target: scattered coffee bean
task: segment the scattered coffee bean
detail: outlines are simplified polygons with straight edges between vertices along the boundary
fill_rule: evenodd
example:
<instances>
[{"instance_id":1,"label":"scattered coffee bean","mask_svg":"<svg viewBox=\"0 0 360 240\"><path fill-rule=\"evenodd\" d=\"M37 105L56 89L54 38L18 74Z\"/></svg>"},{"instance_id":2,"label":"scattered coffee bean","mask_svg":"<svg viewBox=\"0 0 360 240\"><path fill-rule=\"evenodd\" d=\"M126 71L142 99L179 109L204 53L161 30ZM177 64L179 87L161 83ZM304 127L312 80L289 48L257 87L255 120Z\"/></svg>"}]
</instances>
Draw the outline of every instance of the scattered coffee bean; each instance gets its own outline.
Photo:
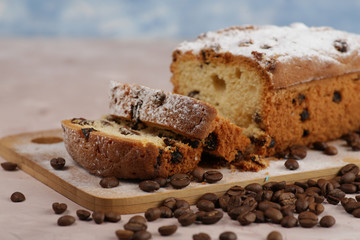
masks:
<instances>
[{"instance_id":1,"label":"scattered coffee bean","mask_svg":"<svg viewBox=\"0 0 360 240\"><path fill-rule=\"evenodd\" d=\"M204 181L204 177L205 171L204 169L200 167L196 167L192 172L193 173L191 173L195 181L200 182Z\"/></svg>"},{"instance_id":2,"label":"scattered coffee bean","mask_svg":"<svg viewBox=\"0 0 360 240\"><path fill-rule=\"evenodd\" d=\"M137 222L130 222L130 221L124 225L124 229L130 231L134 232L146 230L147 229L147 225L143 223Z\"/></svg>"},{"instance_id":3,"label":"scattered coffee bean","mask_svg":"<svg viewBox=\"0 0 360 240\"><path fill-rule=\"evenodd\" d=\"M190 177L188 175L184 174L174 174L170 179L170 184L176 189L180 189L185 187L189 185L191 181Z\"/></svg>"},{"instance_id":4,"label":"scattered coffee bean","mask_svg":"<svg viewBox=\"0 0 360 240\"><path fill-rule=\"evenodd\" d=\"M299 164L297 160L293 159L289 159L287 160L286 160L285 164L284 164L287 169L291 170L295 170L299 168Z\"/></svg>"},{"instance_id":5,"label":"scattered coffee bean","mask_svg":"<svg viewBox=\"0 0 360 240\"><path fill-rule=\"evenodd\" d=\"M324 210L324 206L320 203L312 202L314 203L310 203L309 206L309 211L315 213L316 215L320 215Z\"/></svg>"},{"instance_id":6,"label":"scattered coffee bean","mask_svg":"<svg viewBox=\"0 0 360 240\"><path fill-rule=\"evenodd\" d=\"M215 209L215 207L214 203L208 200L202 199L200 200L196 203L197 208L201 211L203 211L207 212L211 211Z\"/></svg>"},{"instance_id":7,"label":"scattered coffee bean","mask_svg":"<svg viewBox=\"0 0 360 240\"><path fill-rule=\"evenodd\" d=\"M158 233L159 231L160 235L165 236L169 236L175 233L177 229L177 225L166 225L168 226L163 226L158 228Z\"/></svg>"},{"instance_id":8,"label":"scattered coffee bean","mask_svg":"<svg viewBox=\"0 0 360 240\"><path fill-rule=\"evenodd\" d=\"M264 213L265 217L269 219L272 222L278 224L280 224L283 218L283 216L280 210L279 210L271 207L267 209L266 209Z\"/></svg>"},{"instance_id":9,"label":"scattered coffee bean","mask_svg":"<svg viewBox=\"0 0 360 240\"><path fill-rule=\"evenodd\" d=\"M258 183L253 183L251 184L247 184L249 185L245 186L245 190L258 193L259 192L263 190L262 185L261 185Z\"/></svg>"},{"instance_id":10,"label":"scattered coffee bean","mask_svg":"<svg viewBox=\"0 0 360 240\"><path fill-rule=\"evenodd\" d=\"M107 188L113 188L119 186L119 180L115 177L104 177L106 178L102 178L99 184L102 186L100 187Z\"/></svg>"},{"instance_id":11,"label":"scattered coffee bean","mask_svg":"<svg viewBox=\"0 0 360 240\"><path fill-rule=\"evenodd\" d=\"M327 155L336 155L338 152L337 148L333 146L329 146L325 148L324 153Z\"/></svg>"},{"instance_id":12,"label":"scattered coffee bean","mask_svg":"<svg viewBox=\"0 0 360 240\"><path fill-rule=\"evenodd\" d=\"M160 206L159 208L161 212L161 213L160 217L163 218L169 218L173 217L174 214L173 213L171 209L165 206Z\"/></svg>"},{"instance_id":13,"label":"scattered coffee bean","mask_svg":"<svg viewBox=\"0 0 360 240\"><path fill-rule=\"evenodd\" d=\"M283 238L280 232L276 231L273 231L269 233L267 237L267 240L282 240Z\"/></svg>"},{"instance_id":14,"label":"scattered coffee bean","mask_svg":"<svg viewBox=\"0 0 360 240\"><path fill-rule=\"evenodd\" d=\"M121 215L119 213L115 212L106 212L105 214L105 218L104 220L108 222L111 222L115 223L120 221L121 219Z\"/></svg>"},{"instance_id":15,"label":"scattered coffee bean","mask_svg":"<svg viewBox=\"0 0 360 240\"><path fill-rule=\"evenodd\" d=\"M341 175L340 182L341 183L351 183L355 181L356 176L353 172L349 172L347 173L342 176Z\"/></svg>"},{"instance_id":16,"label":"scattered coffee bean","mask_svg":"<svg viewBox=\"0 0 360 240\"><path fill-rule=\"evenodd\" d=\"M204 233L197 233L199 234L195 234L192 236L193 240L211 240L211 238L208 234Z\"/></svg>"},{"instance_id":17,"label":"scattered coffee bean","mask_svg":"<svg viewBox=\"0 0 360 240\"><path fill-rule=\"evenodd\" d=\"M147 220L148 221L154 221L159 218L160 218L161 214L161 210L158 208L149 208L145 213L145 217Z\"/></svg>"},{"instance_id":18,"label":"scattered coffee bean","mask_svg":"<svg viewBox=\"0 0 360 240\"><path fill-rule=\"evenodd\" d=\"M214 210L210 212L206 212L202 218L201 221L204 224L214 224L220 220L223 216L223 212L216 210Z\"/></svg>"},{"instance_id":19,"label":"scattered coffee bean","mask_svg":"<svg viewBox=\"0 0 360 240\"><path fill-rule=\"evenodd\" d=\"M340 169L339 174L341 176L349 172L353 172L356 176L358 174L360 170L358 166L354 164L348 164L346 165Z\"/></svg>"},{"instance_id":20,"label":"scattered coffee bean","mask_svg":"<svg viewBox=\"0 0 360 240\"><path fill-rule=\"evenodd\" d=\"M61 157L57 158L54 158L50 160L50 165L56 170L60 170L64 169L64 167L66 163L65 159Z\"/></svg>"},{"instance_id":21,"label":"scattered coffee bean","mask_svg":"<svg viewBox=\"0 0 360 240\"><path fill-rule=\"evenodd\" d=\"M128 222L131 223L138 223L146 225L147 221L146 218L140 215L136 215L132 217L131 217Z\"/></svg>"},{"instance_id":22,"label":"scattered coffee bean","mask_svg":"<svg viewBox=\"0 0 360 240\"><path fill-rule=\"evenodd\" d=\"M154 178L156 179L152 180L158 183L160 187L166 187L168 183L168 180L165 178L157 177L159 178Z\"/></svg>"},{"instance_id":23,"label":"scattered coffee bean","mask_svg":"<svg viewBox=\"0 0 360 240\"><path fill-rule=\"evenodd\" d=\"M100 224L104 222L105 216L104 212L100 211L96 211L92 213L92 217L96 224Z\"/></svg>"},{"instance_id":24,"label":"scattered coffee bean","mask_svg":"<svg viewBox=\"0 0 360 240\"><path fill-rule=\"evenodd\" d=\"M160 190L160 186L158 182L150 180L146 180L141 182L140 181L139 188L142 190L146 192L153 192L158 190L159 188Z\"/></svg>"},{"instance_id":25,"label":"scattered coffee bean","mask_svg":"<svg viewBox=\"0 0 360 240\"><path fill-rule=\"evenodd\" d=\"M221 233L219 237L220 240L237 240L237 236L234 232L228 231Z\"/></svg>"},{"instance_id":26,"label":"scattered coffee bean","mask_svg":"<svg viewBox=\"0 0 360 240\"><path fill-rule=\"evenodd\" d=\"M162 205L167 207L170 208L173 212L176 208L176 199L172 197L168 197L170 198L166 198L163 202Z\"/></svg>"},{"instance_id":27,"label":"scattered coffee bean","mask_svg":"<svg viewBox=\"0 0 360 240\"><path fill-rule=\"evenodd\" d=\"M56 202L52 204L52 208L56 214L61 214L65 212L67 208L67 205L64 203L60 203Z\"/></svg>"},{"instance_id":28,"label":"scattered coffee bean","mask_svg":"<svg viewBox=\"0 0 360 240\"><path fill-rule=\"evenodd\" d=\"M251 212L248 211L244 213L239 215L237 218L237 219L241 225L244 225L242 226L248 225L255 222L256 218L256 214L252 212Z\"/></svg>"},{"instance_id":29,"label":"scattered coffee bean","mask_svg":"<svg viewBox=\"0 0 360 240\"><path fill-rule=\"evenodd\" d=\"M303 159L306 157L307 153L307 148L304 146L300 145L297 145L290 147L290 157L298 160Z\"/></svg>"},{"instance_id":30,"label":"scattered coffee bean","mask_svg":"<svg viewBox=\"0 0 360 240\"><path fill-rule=\"evenodd\" d=\"M309 202L307 200L303 199L300 199L296 200L295 207L296 205L296 212L299 213L303 212L307 210L309 206Z\"/></svg>"},{"instance_id":31,"label":"scattered coffee bean","mask_svg":"<svg viewBox=\"0 0 360 240\"><path fill-rule=\"evenodd\" d=\"M344 183L346 184L341 184L340 188L344 193L349 194L355 193L357 192L357 188L354 184Z\"/></svg>"},{"instance_id":32,"label":"scattered coffee bean","mask_svg":"<svg viewBox=\"0 0 360 240\"><path fill-rule=\"evenodd\" d=\"M356 201L360 202L360 195L356 195L358 196L355 196Z\"/></svg>"},{"instance_id":33,"label":"scattered coffee bean","mask_svg":"<svg viewBox=\"0 0 360 240\"><path fill-rule=\"evenodd\" d=\"M352 211L352 215L357 218L360 218L360 208L358 208Z\"/></svg>"},{"instance_id":34,"label":"scattered coffee bean","mask_svg":"<svg viewBox=\"0 0 360 240\"><path fill-rule=\"evenodd\" d=\"M14 171L16 170L18 165L16 163L8 162L5 162L1 163L1 166L4 170L9 171Z\"/></svg>"},{"instance_id":35,"label":"scattered coffee bean","mask_svg":"<svg viewBox=\"0 0 360 240\"><path fill-rule=\"evenodd\" d=\"M182 215L186 213L192 213L193 211L188 207L180 207L182 208L177 208L174 212L174 217L177 218L178 218Z\"/></svg>"},{"instance_id":36,"label":"scattered coffee bean","mask_svg":"<svg viewBox=\"0 0 360 240\"><path fill-rule=\"evenodd\" d=\"M61 226L67 226L71 225L75 222L75 218L74 217L69 215L65 215L65 216L60 217L57 222L58 225Z\"/></svg>"},{"instance_id":37,"label":"scattered coffee bean","mask_svg":"<svg viewBox=\"0 0 360 240\"><path fill-rule=\"evenodd\" d=\"M204 175L204 177L206 181L206 182L210 183L214 183L219 181L223 178L223 174L221 172L214 170L209 170L211 171L206 171Z\"/></svg>"},{"instance_id":38,"label":"scattered coffee bean","mask_svg":"<svg viewBox=\"0 0 360 240\"><path fill-rule=\"evenodd\" d=\"M196 221L196 214L191 212L190 212L182 214L178 219L178 222L183 226L188 226L192 224Z\"/></svg>"},{"instance_id":39,"label":"scattered coffee bean","mask_svg":"<svg viewBox=\"0 0 360 240\"><path fill-rule=\"evenodd\" d=\"M287 228L291 228L297 226L298 222L298 220L293 216L286 216L282 219L281 224L281 226Z\"/></svg>"},{"instance_id":40,"label":"scattered coffee bean","mask_svg":"<svg viewBox=\"0 0 360 240\"><path fill-rule=\"evenodd\" d=\"M81 209L82 210L77 210L76 213L78 217L80 220L84 220L84 221L89 219L89 218L91 214L89 211Z\"/></svg>"},{"instance_id":41,"label":"scattered coffee bean","mask_svg":"<svg viewBox=\"0 0 360 240\"><path fill-rule=\"evenodd\" d=\"M12 202L21 202L25 201L26 197L25 199L24 193L23 195L21 192L14 192L11 196L10 198Z\"/></svg>"},{"instance_id":42,"label":"scattered coffee bean","mask_svg":"<svg viewBox=\"0 0 360 240\"><path fill-rule=\"evenodd\" d=\"M132 240L133 238L134 232L127 230L118 230L115 232L118 239L121 240Z\"/></svg>"},{"instance_id":43,"label":"scattered coffee bean","mask_svg":"<svg viewBox=\"0 0 360 240\"><path fill-rule=\"evenodd\" d=\"M312 212L306 211L308 212L301 212L298 217L299 224L303 227L306 228L311 228L315 226L318 222L318 217Z\"/></svg>"},{"instance_id":44,"label":"scattered coffee bean","mask_svg":"<svg viewBox=\"0 0 360 240\"><path fill-rule=\"evenodd\" d=\"M344 208L346 212L351 213L356 209L360 208L360 202L354 201L352 200L354 199L350 199L347 201L348 202L344 204Z\"/></svg>"},{"instance_id":45,"label":"scattered coffee bean","mask_svg":"<svg viewBox=\"0 0 360 240\"><path fill-rule=\"evenodd\" d=\"M256 216L255 222L258 223L262 223L266 222L265 216L263 211L259 210L255 210L254 212Z\"/></svg>"},{"instance_id":46,"label":"scattered coffee bean","mask_svg":"<svg viewBox=\"0 0 360 240\"><path fill-rule=\"evenodd\" d=\"M146 240L151 239L151 233L145 230L143 230L135 232L133 236L133 240Z\"/></svg>"},{"instance_id":47,"label":"scattered coffee bean","mask_svg":"<svg viewBox=\"0 0 360 240\"><path fill-rule=\"evenodd\" d=\"M189 208L190 206L189 202L185 200L181 199L176 199L176 205L175 203L176 208Z\"/></svg>"},{"instance_id":48,"label":"scattered coffee bean","mask_svg":"<svg viewBox=\"0 0 360 240\"><path fill-rule=\"evenodd\" d=\"M322 217L319 223L320 223L320 226L323 227L327 228L332 227L335 223L336 222L334 217L327 215L323 217Z\"/></svg>"},{"instance_id":49,"label":"scattered coffee bean","mask_svg":"<svg viewBox=\"0 0 360 240\"><path fill-rule=\"evenodd\" d=\"M323 142L314 142L313 144L313 148L316 150L323 151L328 147L327 143Z\"/></svg>"}]
</instances>

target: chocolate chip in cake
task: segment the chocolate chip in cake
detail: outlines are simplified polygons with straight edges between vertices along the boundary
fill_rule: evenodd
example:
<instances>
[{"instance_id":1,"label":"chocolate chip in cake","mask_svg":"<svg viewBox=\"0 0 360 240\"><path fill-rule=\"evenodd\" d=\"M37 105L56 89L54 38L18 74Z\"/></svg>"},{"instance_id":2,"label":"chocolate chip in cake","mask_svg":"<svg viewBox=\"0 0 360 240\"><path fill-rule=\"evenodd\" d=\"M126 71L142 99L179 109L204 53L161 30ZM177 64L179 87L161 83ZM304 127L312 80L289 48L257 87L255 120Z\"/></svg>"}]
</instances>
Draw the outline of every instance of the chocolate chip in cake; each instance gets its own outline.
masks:
<instances>
[{"instance_id":1,"label":"chocolate chip in cake","mask_svg":"<svg viewBox=\"0 0 360 240\"><path fill-rule=\"evenodd\" d=\"M175 144L175 140L168 138L164 138L163 141L166 146L174 146Z\"/></svg>"},{"instance_id":2,"label":"chocolate chip in cake","mask_svg":"<svg viewBox=\"0 0 360 240\"><path fill-rule=\"evenodd\" d=\"M56 170L60 170L64 169L64 167L66 163L65 159L61 157L57 157L59 158L54 158L50 160L50 165Z\"/></svg>"},{"instance_id":3,"label":"chocolate chip in cake","mask_svg":"<svg viewBox=\"0 0 360 240\"><path fill-rule=\"evenodd\" d=\"M342 52L342 53L347 52L348 48L348 44L347 44L346 40L342 39L339 39L334 41L334 46L337 51Z\"/></svg>"},{"instance_id":4,"label":"chocolate chip in cake","mask_svg":"<svg viewBox=\"0 0 360 240\"><path fill-rule=\"evenodd\" d=\"M136 122L139 122L140 121L139 116L140 118L140 110L143 103L144 102L140 100L136 102L136 104L131 106L131 110L130 115L132 120Z\"/></svg>"},{"instance_id":5,"label":"chocolate chip in cake","mask_svg":"<svg viewBox=\"0 0 360 240\"><path fill-rule=\"evenodd\" d=\"M140 135L140 133L133 130L126 126L127 127L121 127L119 128L119 132L124 135Z\"/></svg>"},{"instance_id":6,"label":"chocolate chip in cake","mask_svg":"<svg viewBox=\"0 0 360 240\"><path fill-rule=\"evenodd\" d=\"M16 170L18 165L16 163L8 162L5 162L1 163L1 166L4 170L9 171L14 171Z\"/></svg>"},{"instance_id":7,"label":"chocolate chip in cake","mask_svg":"<svg viewBox=\"0 0 360 240\"><path fill-rule=\"evenodd\" d=\"M251 53L257 61L262 61L263 55L264 54L256 51L252 51Z\"/></svg>"},{"instance_id":8,"label":"chocolate chip in cake","mask_svg":"<svg viewBox=\"0 0 360 240\"><path fill-rule=\"evenodd\" d=\"M342 98L342 96L340 92L338 91L334 91L332 101L336 103L337 103L341 102Z\"/></svg>"},{"instance_id":9,"label":"chocolate chip in cake","mask_svg":"<svg viewBox=\"0 0 360 240\"><path fill-rule=\"evenodd\" d=\"M276 68L277 61L275 59L271 59L265 62L265 64L266 70L271 71L275 70Z\"/></svg>"},{"instance_id":10,"label":"chocolate chip in cake","mask_svg":"<svg viewBox=\"0 0 360 240\"><path fill-rule=\"evenodd\" d=\"M307 97L303 94L298 94L298 95L295 100L294 98L292 101L293 104L296 104L297 101L300 106L305 100L306 98Z\"/></svg>"},{"instance_id":11,"label":"chocolate chip in cake","mask_svg":"<svg viewBox=\"0 0 360 240\"><path fill-rule=\"evenodd\" d=\"M181 141L185 144L187 144L194 149L198 148L200 144L200 141L196 140L188 139L182 139Z\"/></svg>"},{"instance_id":12,"label":"chocolate chip in cake","mask_svg":"<svg viewBox=\"0 0 360 240\"><path fill-rule=\"evenodd\" d=\"M93 131L97 131L96 129L92 128L82 128L81 130L83 134L84 135L86 140L88 141L89 137L90 137L90 133Z\"/></svg>"},{"instance_id":13,"label":"chocolate chip in cake","mask_svg":"<svg viewBox=\"0 0 360 240\"><path fill-rule=\"evenodd\" d=\"M119 186L119 180L115 177L106 177L102 179L101 180L99 184L102 186L100 187L107 188L113 188Z\"/></svg>"},{"instance_id":14,"label":"chocolate chip in cake","mask_svg":"<svg viewBox=\"0 0 360 240\"><path fill-rule=\"evenodd\" d=\"M303 131L302 137L306 137L309 136L310 132L309 130L305 129Z\"/></svg>"},{"instance_id":15,"label":"chocolate chip in cake","mask_svg":"<svg viewBox=\"0 0 360 240\"><path fill-rule=\"evenodd\" d=\"M308 109L304 109L300 115L300 118L302 122L306 121L310 116L310 112L309 114Z\"/></svg>"},{"instance_id":16,"label":"chocolate chip in cake","mask_svg":"<svg viewBox=\"0 0 360 240\"><path fill-rule=\"evenodd\" d=\"M166 94L165 93L161 91L162 92L157 92L155 95L153 102L154 102L154 105L158 107L162 105L166 98Z\"/></svg>"},{"instance_id":17,"label":"chocolate chip in cake","mask_svg":"<svg viewBox=\"0 0 360 240\"><path fill-rule=\"evenodd\" d=\"M253 121L258 124L262 123L262 119L260 114L256 112L253 116Z\"/></svg>"},{"instance_id":18,"label":"chocolate chip in cake","mask_svg":"<svg viewBox=\"0 0 360 240\"><path fill-rule=\"evenodd\" d=\"M213 132L211 133L210 133L208 137L205 140L204 145L205 143L205 148L210 151L212 151L216 150L218 142L217 135Z\"/></svg>"},{"instance_id":19,"label":"chocolate chip in cake","mask_svg":"<svg viewBox=\"0 0 360 240\"><path fill-rule=\"evenodd\" d=\"M201 93L197 90L195 90L191 91L189 94L188 92L188 96L194 98L198 99L198 95Z\"/></svg>"},{"instance_id":20,"label":"chocolate chip in cake","mask_svg":"<svg viewBox=\"0 0 360 240\"><path fill-rule=\"evenodd\" d=\"M183 158L183 154L181 153L177 147L176 146L176 150L171 152L171 163L176 164L181 162Z\"/></svg>"}]
</instances>

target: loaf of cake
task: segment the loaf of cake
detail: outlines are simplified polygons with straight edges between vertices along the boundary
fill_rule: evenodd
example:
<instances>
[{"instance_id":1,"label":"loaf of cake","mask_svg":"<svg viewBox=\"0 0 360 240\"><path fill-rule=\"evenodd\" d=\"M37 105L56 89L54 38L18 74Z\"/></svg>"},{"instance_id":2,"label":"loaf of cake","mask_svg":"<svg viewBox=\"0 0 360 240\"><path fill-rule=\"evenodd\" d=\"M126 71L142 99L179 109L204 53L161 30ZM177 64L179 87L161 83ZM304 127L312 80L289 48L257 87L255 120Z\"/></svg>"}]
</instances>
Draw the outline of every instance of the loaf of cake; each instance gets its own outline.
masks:
<instances>
[{"instance_id":1,"label":"loaf of cake","mask_svg":"<svg viewBox=\"0 0 360 240\"><path fill-rule=\"evenodd\" d=\"M110 89L110 114L119 117L136 122L144 123L153 126L163 128L184 136L197 139L201 141L204 151L213 156L220 157L229 163L238 162L247 163L246 165L242 164L240 168L243 170L259 170L267 166L267 162L258 157L253 156L249 148L250 144L249 138L242 134L242 129L228 120L220 116L215 108L202 101L186 96L169 93L134 84L125 84L117 82L112 82Z\"/></svg>"},{"instance_id":2,"label":"loaf of cake","mask_svg":"<svg viewBox=\"0 0 360 240\"><path fill-rule=\"evenodd\" d=\"M124 179L152 179L158 177L167 177L179 173L185 173L189 172L195 168L201 159L202 147L199 140L184 137L163 129L151 127L144 124L136 123L108 115L98 120L93 121L81 118L77 118L62 121L62 126L64 133L64 142L66 148L72 159L92 174L103 177L112 176Z\"/></svg>"},{"instance_id":3,"label":"loaf of cake","mask_svg":"<svg viewBox=\"0 0 360 240\"><path fill-rule=\"evenodd\" d=\"M325 141L338 138L351 131L360 130L360 36L326 27L308 27L300 23L285 27L269 26L255 26L233 27L203 34L193 41L181 43L173 53L173 60L171 65L172 81L175 93L186 95L205 101L216 107L220 114L244 129L243 133L251 139L253 150L259 154L271 155L282 152L292 145L307 145L316 141Z\"/></svg>"}]
</instances>

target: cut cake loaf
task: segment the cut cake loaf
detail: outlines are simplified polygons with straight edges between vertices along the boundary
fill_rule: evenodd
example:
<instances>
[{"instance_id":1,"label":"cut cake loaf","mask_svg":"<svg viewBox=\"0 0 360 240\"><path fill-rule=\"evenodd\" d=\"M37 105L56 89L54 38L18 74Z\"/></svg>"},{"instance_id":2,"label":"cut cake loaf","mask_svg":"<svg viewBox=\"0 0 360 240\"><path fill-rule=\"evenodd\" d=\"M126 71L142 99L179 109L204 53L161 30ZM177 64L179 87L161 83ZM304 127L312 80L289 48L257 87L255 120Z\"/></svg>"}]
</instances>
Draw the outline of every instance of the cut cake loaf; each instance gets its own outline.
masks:
<instances>
[{"instance_id":1,"label":"cut cake loaf","mask_svg":"<svg viewBox=\"0 0 360 240\"><path fill-rule=\"evenodd\" d=\"M288 27L266 26L258 27L254 26L238 27L233 27L215 32L209 32L199 36L195 41L181 43L173 53L173 60L171 65L172 79L175 93L186 95L205 101L216 107L220 114L244 129L244 133L251 139L254 151L260 154L272 155L283 151L293 145L307 145L316 141L325 141L337 138L351 131L360 129L360 36L324 27L319 28L311 27L298 23Z\"/></svg>"},{"instance_id":2,"label":"cut cake loaf","mask_svg":"<svg viewBox=\"0 0 360 240\"><path fill-rule=\"evenodd\" d=\"M240 161L247 164L241 164L242 170L259 170L267 166L267 162L260 158L249 153L250 139L242 134L242 129L219 115L216 109L202 101L186 96L169 93L134 84L125 84L113 81L110 90L110 112L112 115L136 122L139 122L166 129L181 135L201 140L204 150L214 156L222 158L231 163L236 161Z\"/></svg>"}]
</instances>

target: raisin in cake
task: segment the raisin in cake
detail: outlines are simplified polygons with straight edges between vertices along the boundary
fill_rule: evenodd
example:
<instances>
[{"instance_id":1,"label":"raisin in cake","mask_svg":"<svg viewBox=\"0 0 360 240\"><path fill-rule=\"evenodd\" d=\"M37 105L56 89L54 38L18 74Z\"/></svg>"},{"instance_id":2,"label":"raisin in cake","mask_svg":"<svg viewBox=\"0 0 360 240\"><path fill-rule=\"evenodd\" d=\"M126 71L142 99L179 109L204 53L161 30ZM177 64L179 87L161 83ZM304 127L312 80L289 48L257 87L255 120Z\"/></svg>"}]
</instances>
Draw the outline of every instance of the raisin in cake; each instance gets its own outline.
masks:
<instances>
[{"instance_id":1,"label":"raisin in cake","mask_svg":"<svg viewBox=\"0 0 360 240\"><path fill-rule=\"evenodd\" d=\"M242 129L219 115L214 107L196 99L186 96L169 93L134 84L125 84L117 82L112 82L110 89L110 113L115 116L136 122L140 122L154 126L166 129L181 135L192 138L199 139L203 145L204 151L214 156L223 158L228 162L239 162L246 163L246 165L241 165L242 170L258 170L267 166L267 162L258 157L250 156L249 151L250 139L242 134Z\"/></svg>"},{"instance_id":2,"label":"raisin in cake","mask_svg":"<svg viewBox=\"0 0 360 240\"><path fill-rule=\"evenodd\" d=\"M338 138L349 131L360 130L360 36L326 27L316 28L297 23L287 27L267 26L260 26L233 27L215 32L209 32L199 36L195 41L181 43L173 53L173 61L171 65L172 79L175 93L186 95L205 101L216 107L221 114L236 124L244 128L244 134L250 137L255 151L269 155L282 151L292 145L300 144L306 145L316 141L324 141Z\"/></svg>"},{"instance_id":3,"label":"raisin in cake","mask_svg":"<svg viewBox=\"0 0 360 240\"><path fill-rule=\"evenodd\" d=\"M62 125L64 132L64 140L65 146L68 152L73 159L92 174L105 177L110 176L126 179L151 179L157 177L167 177L177 173L186 173L196 167L201 158L202 146L199 140L183 137L166 130L148 126L142 123L136 123L111 116L106 116L102 119L93 121L81 118L77 118L62 121Z\"/></svg>"}]
</instances>

